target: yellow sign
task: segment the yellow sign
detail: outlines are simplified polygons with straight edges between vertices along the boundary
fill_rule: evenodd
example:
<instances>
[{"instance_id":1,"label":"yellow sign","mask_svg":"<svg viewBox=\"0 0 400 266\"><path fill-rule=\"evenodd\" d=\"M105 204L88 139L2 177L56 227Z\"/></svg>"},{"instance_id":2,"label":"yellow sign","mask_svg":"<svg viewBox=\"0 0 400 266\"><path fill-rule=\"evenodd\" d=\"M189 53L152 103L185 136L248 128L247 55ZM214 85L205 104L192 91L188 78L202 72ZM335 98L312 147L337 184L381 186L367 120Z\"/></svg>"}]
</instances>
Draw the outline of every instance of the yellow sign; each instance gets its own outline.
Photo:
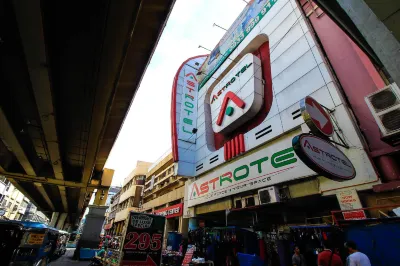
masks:
<instances>
[{"instance_id":1,"label":"yellow sign","mask_svg":"<svg viewBox=\"0 0 400 266\"><path fill-rule=\"evenodd\" d=\"M43 242L45 235L46 234L38 234L33 233L29 234L29 235L26 243L30 245L41 245Z\"/></svg>"}]
</instances>

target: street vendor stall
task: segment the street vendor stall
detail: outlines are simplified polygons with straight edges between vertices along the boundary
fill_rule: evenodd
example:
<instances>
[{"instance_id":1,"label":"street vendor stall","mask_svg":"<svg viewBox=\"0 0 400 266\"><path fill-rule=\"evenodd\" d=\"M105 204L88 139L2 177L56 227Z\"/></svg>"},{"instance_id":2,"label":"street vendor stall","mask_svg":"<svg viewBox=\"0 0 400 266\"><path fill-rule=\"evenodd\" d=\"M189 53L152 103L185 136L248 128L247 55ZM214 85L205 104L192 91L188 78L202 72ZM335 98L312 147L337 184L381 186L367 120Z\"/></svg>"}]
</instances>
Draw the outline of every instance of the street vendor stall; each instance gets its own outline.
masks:
<instances>
[{"instance_id":1,"label":"street vendor stall","mask_svg":"<svg viewBox=\"0 0 400 266\"><path fill-rule=\"evenodd\" d=\"M237 255L239 253L254 255L259 255L259 250L257 238L257 234L249 230L232 226L227 227L199 228L189 232L189 244L191 244L195 247L193 253L193 258L192 260L194 263L199 262L211 262L217 265L225 265L227 262L230 265L239 265L239 261Z\"/></svg>"}]
</instances>

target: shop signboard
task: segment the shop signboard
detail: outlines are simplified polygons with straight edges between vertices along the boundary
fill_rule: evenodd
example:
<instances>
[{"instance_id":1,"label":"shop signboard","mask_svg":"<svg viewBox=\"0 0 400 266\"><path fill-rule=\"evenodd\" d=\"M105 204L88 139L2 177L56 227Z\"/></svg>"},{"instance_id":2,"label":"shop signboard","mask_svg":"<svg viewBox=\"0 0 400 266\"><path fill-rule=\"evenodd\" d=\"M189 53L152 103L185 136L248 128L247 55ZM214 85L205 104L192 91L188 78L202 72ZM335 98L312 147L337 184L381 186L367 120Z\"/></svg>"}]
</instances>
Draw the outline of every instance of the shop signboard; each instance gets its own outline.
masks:
<instances>
[{"instance_id":1,"label":"shop signboard","mask_svg":"<svg viewBox=\"0 0 400 266\"><path fill-rule=\"evenodd\" d=\"M343 212L343 216L345 220L365 219L366 217L364 210L356 210L362 208L362 205L357 192L354 188L352 189L348 189L340 191L336 194L341 210L355 210L353 211L349 211Z\"/></svg>"},{"instance_id":2,"label":"shop signboard","mask_svg":"<svg viewBox=\"0 0 400 266\"><path fill-rule=\"evenodd\" d=\"M153 265L155 266L161 264L161 255L165 224L165 217L161 216L134 212L130 212L126 233L123 244L122 252L123 252L121 259L120 265L124 266L143 265L149 266Z\"/></svg>"},{"instance_id":3,"label":"shop signboard","mask_svg":"<svg viewBox=\"0 0 400 266\"><path fill-rule=\"evenodd\" d=\"M213 76L216 71L249 34L270 10L278 0L250 0L248 4L224 35L220 41L205 61L200 70L201 75L199 77L199 89L201 89L208 80Z\"/></svg>"},{"instance_id":4,"label":"shop signboard","mask_svg":"<svg viewBox=\"0 0 400 266\"><path fill-rule=\"evenodd\" d=\"M294 150L298 156L306 165L319 174L335 181L341 182L353 179L356 175L356 171L352 163L343 152L328 141L313 135L307 134L300 134L294 138L292 143Z\"/></svg>"},{"instance_id":5,"label":"shop signboard","mask_svg":"<svg viewBox=\"0 0 400 266\"><path fill-rule=\"evenodd\" d=\"M172 125L172 148L174 160L178 161L179 150L185 153L180 160L186 162L179 165L177 169L179 175L186 176L190 176L191 174L186 163L194 160L195 152L188 147L193 147L196 142L197 131L198 105L198 78L197 73L199 68L203 63L207 56L205 55L190 58L182 63L175 76L172 89L171 121ZM151 185L150 191L153 187L153 185Z\"/></svg>"},{"instance_id":6,"label":"shop signboard","mask_svg":"<svg viewBox=\"0 0 400 266\"><path fill-rule=\"evenodd\" d=\"M300 105L302 113L302 117L313 133L317 135L321 135L327 137L331 137L334 131L334 127L330 116L322 106L316 100L309 96L304 98L304 99L300 101Z\"/></svg>"},{"instance_id":7,"label":"shop signboard","mask_svg":"<svg viewBox=\"0 0 400 266\"><path fill-rule=\"evenodd\" d=\"M361 203L356 190L354 189L348 189L340 191L336 194L341 210L348 210L361 209L362 207Z\"/></svg>"},{"instance_id":8,"label":"shop signboard","mask_svg":"<svg viewBox=\"0 0 400 266\"><path fill-rule=\"evenodd\" d=\"M154 214L163 216L167 218L170 218L182 216L183 212L183 203L179 203L179 204L174 205L154 211Z\"/></svg>"},{"instance_id":9,"label":"shop signboard","mask_svg":"<svg viewBox=\"0 0 400 266\"><path fill-rule=\"evenodd\" d=\"M184 69L183 84L183 90L180 101L181 107L179 124L180 124L178 136L179 139L187 142L194 143L196 138L193 136L195 135L197 113L197 105L198 101L197 97L198 91L198 83L196 75L196 70L185 65Z\"/></svg>"},{"instance_id":10,"label":"shop signboard","mask_svg":"<svg viewBox=\"0 0 400 266\"><path fill-rule=\"evenodd\" d=\"M259 112L263 105L264 99L264 94L261 70L261 62L259 58L250 53L244 56L233 69L231 69L224 79L217 84L212 91L210 96L211 116L213 121L212 126L215 133L227 133L232 131L247 121L251 119Z\"/></svg>"},{"instance_id":11,"label":"shop signboard","mask_svg":"<svg viewBox=\"0 0 400 266\"><path fill-rule=\"evenodd\" d=\"M243 192L256 189L299 178L303 178L312 175L316 174L300 161L297 157L291 146L291 141L296 133L291 133L246 156L239 157L237 160L203 176L189 185L188 193L187 197L188 207L191 207L203 203Z\"/></svg>"},{"instance_id":12,"label":"shop signboard","mask_svg":"<svg viewBox=\"0 0 400 266\"><path fill-rule=\"evenodd\" d=\"M345 220L358 220L365 219L367 218L364 211L362 210L355 210L357 211L353 211L343 212L343 216Z\"/></svg>"}]
</instances>

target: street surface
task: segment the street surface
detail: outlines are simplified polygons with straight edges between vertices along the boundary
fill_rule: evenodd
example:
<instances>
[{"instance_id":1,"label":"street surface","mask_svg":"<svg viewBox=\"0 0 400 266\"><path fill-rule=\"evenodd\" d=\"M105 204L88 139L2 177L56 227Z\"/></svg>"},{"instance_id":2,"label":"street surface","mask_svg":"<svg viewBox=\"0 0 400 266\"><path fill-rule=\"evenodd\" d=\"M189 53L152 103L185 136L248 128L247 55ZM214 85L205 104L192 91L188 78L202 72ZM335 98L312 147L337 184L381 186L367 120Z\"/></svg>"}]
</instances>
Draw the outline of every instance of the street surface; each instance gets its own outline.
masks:
<instances>
[{"instance_id":1,"label":"street surface","mask_svg":"<svg viewBox=\"0 0 400 266\"><path fill-rule=\"evenodd\" d=\"M90 264L90 261L82 261L74 260L72 259L73 255L75 249L71 248L67 249L67 250L66 254L56 260L51 262L50 265L51 266L65 266L69 265L82 266L86 266Z\"/></svg>"}]
</instances>

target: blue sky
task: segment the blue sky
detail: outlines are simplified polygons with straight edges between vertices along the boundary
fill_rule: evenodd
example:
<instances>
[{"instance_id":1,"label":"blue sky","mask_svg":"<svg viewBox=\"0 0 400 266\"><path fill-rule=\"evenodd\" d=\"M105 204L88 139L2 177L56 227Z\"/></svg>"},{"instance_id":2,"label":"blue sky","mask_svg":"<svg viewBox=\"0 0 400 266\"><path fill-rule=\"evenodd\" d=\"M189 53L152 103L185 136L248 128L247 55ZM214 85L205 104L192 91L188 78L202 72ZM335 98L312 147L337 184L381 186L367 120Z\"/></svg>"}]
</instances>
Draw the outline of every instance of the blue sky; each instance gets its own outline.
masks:
<instances>
[{"instance_id":1,"label":"blue sky","mask_svg":"<svg viewBox=\"0 0 400 266\"><path fill-rule=\"evenodd\" d=\"M198 48L199 44L212 50L226 32L217 27L213 27L213 22L227 29L240 13L246 4L243 0L177 0L152 59L150 63L121 130L118 138L112 150L105 167L115 170L113 185L120 185L125 177L134 169L137 160L154 162L166 151L171 147L171 125L170 118L171 94L173 79L181 63L190 57L210 53L206 50Z\"/></svg>"}]
</instances>

